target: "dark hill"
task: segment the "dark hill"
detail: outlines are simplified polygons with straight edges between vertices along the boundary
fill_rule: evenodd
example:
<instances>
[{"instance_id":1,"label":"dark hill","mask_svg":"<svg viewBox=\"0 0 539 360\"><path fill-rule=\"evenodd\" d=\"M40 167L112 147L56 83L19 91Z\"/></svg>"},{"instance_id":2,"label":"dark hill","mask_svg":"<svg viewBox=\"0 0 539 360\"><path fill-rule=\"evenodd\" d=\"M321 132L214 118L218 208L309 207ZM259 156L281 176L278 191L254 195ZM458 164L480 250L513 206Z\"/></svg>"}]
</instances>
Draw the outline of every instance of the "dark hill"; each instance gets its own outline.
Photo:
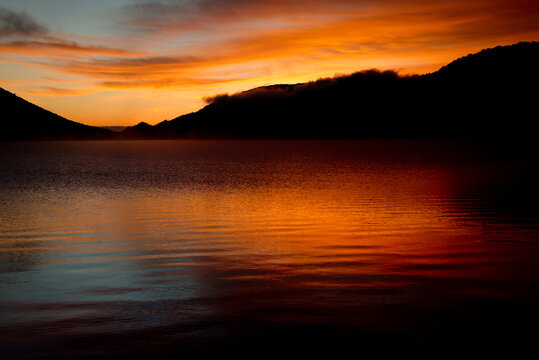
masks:
<instances>
[{"instance_id":1,"label":"dark hill","mask_svg":"<svg viewBox=\"0 0 539 360\"><path fill-rule=\"evenodd\" d=\"M128 127L121 132L121 137L129 139L140 139L151 138L155 131L154 127L145 122L141 122L134 126Z\"/></svg>"},{"instance_id":2,"label":"dark hill","mask_svg":"<svg viewBox=\"0 0 539 360\"><path fill-rule=\"evenodd\" d=\"M206 99L208 103L203 109L151 127L141 126L126 129L121 135L125 138L347 138L452 137L513 137L532 136L533 122L538 121L535 106L538 93L539 42L529 42L485 50L456 60L434 73L418 76L401 76L391 71L368 70L349 75L293 85L275 85L258 88L232 95L225 94Z\"/></svg>"},{"instance_id":3,"label":"dark hill","mask_svg":"<svg viewBox=\"0 0 539 360\"><path fill-rule=\"evenodd\" d=\"M515 82L528 77L537 77L539 70L537 61L539 56L539 43L535 42L523 42L509 46L500 46L493 48L483 50L475 54L470 54L460 58L443 67L436 72L426 76L432 78L457 81L475 81L488 82L508 81Z\"/></svg>"},{"instance_id":4,"label":"dark hill","mask_svg":"<svg viewBox=\"0 0 539 360\"><path fill-rule=\"evenodd\" d=\"M106 139L112 136L111 131L104 129L85 125L71 121L35 105L1 88L0 89L0 106L1 110L0 131L0 140L77 140Z\"/></svg>"}]
</instances>

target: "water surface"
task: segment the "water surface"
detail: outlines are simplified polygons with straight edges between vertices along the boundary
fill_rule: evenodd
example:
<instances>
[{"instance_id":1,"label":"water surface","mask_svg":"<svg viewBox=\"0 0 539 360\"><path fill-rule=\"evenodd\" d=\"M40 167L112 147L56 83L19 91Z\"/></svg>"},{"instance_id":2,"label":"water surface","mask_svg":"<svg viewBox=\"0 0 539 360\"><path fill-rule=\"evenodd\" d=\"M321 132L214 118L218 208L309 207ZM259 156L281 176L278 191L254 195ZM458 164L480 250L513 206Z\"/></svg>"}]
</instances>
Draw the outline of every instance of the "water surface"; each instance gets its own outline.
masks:
<instances>
[{"instance_id":1,"label":"water surface","mask_svg":"<svg viewBox=\"0 0 539 360\"><path fill-rule=\"evenodd\" d=\"M0 353L15 358L141 355L167 357L187 352L240 351L335 351L339 349L454 346L531 345L537 335L539 288L539 250L538 169L536 152L510 145L447 141L164 141L0 143Z\"/></svg>"}]
</instances>

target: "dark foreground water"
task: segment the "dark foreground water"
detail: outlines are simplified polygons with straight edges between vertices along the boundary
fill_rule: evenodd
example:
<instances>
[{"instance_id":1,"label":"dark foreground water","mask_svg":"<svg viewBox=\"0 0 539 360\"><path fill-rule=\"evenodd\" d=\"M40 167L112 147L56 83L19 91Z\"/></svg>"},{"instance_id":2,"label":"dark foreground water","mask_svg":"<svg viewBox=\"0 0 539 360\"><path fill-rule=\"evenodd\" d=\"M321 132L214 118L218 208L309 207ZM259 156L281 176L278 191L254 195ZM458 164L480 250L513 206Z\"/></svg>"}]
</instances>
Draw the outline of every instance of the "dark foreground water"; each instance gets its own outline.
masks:
<instances>
[{"instance_id":1,"label":"dark foreground water","mask_svg":"<svg viewBox=\"0 0 539 360\"><path fill-rule=\"evenodd\" d=\"M0 357L4 358L171 357L192 353L242 352L253 357L289 352L339 354L352 349L357 355L372 351L435 350L438 356L452 350L492 351L534 348L539 328L539 168L533 148L502 144L478 144L443 141L161 141L127 142L0 143Z\"/></svg>"}]
</instances>

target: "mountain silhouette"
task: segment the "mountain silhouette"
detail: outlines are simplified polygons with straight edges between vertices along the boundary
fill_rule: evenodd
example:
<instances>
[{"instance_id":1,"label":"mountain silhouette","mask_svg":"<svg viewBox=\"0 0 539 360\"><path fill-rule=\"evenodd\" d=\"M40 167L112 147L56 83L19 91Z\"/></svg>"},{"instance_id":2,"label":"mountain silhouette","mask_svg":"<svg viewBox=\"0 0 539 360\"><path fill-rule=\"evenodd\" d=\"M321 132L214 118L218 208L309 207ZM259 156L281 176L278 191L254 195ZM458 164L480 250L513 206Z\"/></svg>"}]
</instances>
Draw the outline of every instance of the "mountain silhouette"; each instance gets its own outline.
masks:
<instances>
[{"instance_id":1,"label":"mountain silhouette","mask_svg":"<svg viewBox=\"0 0 539 360\"><path fill-rule=\"evenodd\" d=\"M82 140L105 139L111 138L112 134L110 130L100 128L86 125L68 120L29 102L1 88L0 89L0 107L2 110L2 117L0 121L0 140Z\"/></svg>"},{"instance_id":2,"label":"mountain silhouette","mask_svg":"<svg viewBox=\"0 0 539 360\"><path fill-rule=\"evenodd\" d=\"M0 105L2 110L0 140L72 140L95 139L192 139L237 138L313 139L320 138L346 139L361 138L483 138L514 138L535 137L536 109L539 74L539 42L522 42L514 45L495 47L462 57L430 74L403 76L393 71L366 70L349 75L290 85L283 84L260 87L232 95L222 94L206 98L207 105L198 111L153 125L141 123L118 132L73 122L28 102L5 90L0 88Z\"/></svg>"},{"instance_id":3,"label":"mountain silhouette","mask_svg":"<svg viewBox=\"0 0 539 360\"><path fill-rule=\"evenodd\" d=\"M523 42L514 45L492 48L457 59L433 73L423 75L402 76L393 71L367 70L348 75L291 85L276 85L261 87L232 95L224 94L205 99L208 104L199 111L151 126L143 123L127 128L119 135L123 138L151 139L202 138L373 138L478 137L521 137L532 136L537 116L535 104L537 96L539 53L539 42Z\"/></svg>"}]
</instances>

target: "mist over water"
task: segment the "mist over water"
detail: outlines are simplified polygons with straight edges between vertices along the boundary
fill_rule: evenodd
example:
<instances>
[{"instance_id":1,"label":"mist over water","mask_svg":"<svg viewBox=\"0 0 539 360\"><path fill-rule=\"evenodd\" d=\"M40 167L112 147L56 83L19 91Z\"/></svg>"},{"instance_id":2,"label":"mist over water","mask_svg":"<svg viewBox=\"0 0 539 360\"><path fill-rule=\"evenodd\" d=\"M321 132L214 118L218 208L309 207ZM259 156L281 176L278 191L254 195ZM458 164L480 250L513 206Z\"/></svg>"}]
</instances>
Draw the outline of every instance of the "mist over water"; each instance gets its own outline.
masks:
<instances>
[{"instance_id":1,"label":"mist over water","mask_svg":"<svg viewBox=\"0 0 539 360\"><path fill-rule=\"evenodd\" d=\"M386 344L423 347L442 345L480 346L489 342L529 345L537 332L539 289L538 189L539 171L536 153L499 144L479 144L451 141L165 141L1 143L0 153L0 349L8 357L120 356L128 354L169 356L187 351L248 351L253 348L309 350L375 346Z\"/></svg>"}]
</instances>

